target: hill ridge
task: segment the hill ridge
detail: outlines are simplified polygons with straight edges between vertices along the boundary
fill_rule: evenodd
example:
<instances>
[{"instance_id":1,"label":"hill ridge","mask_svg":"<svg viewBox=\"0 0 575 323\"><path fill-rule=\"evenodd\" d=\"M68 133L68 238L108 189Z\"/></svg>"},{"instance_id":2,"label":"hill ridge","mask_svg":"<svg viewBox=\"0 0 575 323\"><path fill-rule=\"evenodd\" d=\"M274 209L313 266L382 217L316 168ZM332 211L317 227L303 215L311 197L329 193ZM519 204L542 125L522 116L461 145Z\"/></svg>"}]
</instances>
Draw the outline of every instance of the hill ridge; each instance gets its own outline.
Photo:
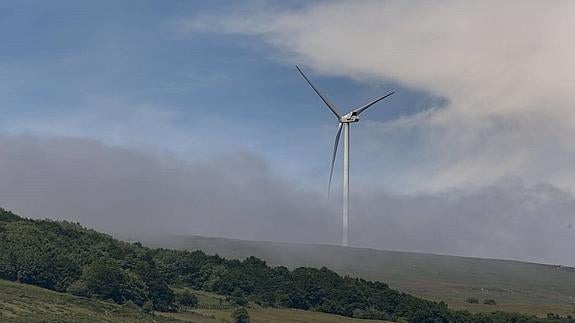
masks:
<instances>
[{"instance_id":1,"label":"hill ridge","mask_svg":"<svg viewBox=\"0 0 575 323\"><path fill-rule=\"evenodd\" d=\"M378 252L419 255L426 256L447 257L468 259L475 260L484 260L493 261L512 262L531 265L537 265L553 267L570 271L575 271L575 266L559 264L545 263L513 259L483 257L447 254L428 252L387 249L381 249L373 247L351 246L343 246L335 244L323 243L290 242L284 241L257 240L211 236L193 235L184 235L179 234L167 236L172 238L185 239L210 240L260 244L283 245L310 246L347 249L366 250ZM153 243L158 243L158 239L153 237L160 237L155 235L142 235L142 239L127 238L121 234L112 234L111 235L125 241L138 241L143 242L150 241Z\"/></svg>"}]
</instances>

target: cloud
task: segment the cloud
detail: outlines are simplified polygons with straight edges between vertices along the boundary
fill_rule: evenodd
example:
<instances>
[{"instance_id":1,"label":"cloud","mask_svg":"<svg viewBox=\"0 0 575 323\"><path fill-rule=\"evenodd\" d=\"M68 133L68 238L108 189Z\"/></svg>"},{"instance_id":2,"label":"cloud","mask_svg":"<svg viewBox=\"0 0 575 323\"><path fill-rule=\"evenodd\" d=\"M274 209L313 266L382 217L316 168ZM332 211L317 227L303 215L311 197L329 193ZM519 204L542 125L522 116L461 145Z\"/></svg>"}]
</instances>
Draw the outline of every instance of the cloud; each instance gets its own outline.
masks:
<instances>
[{"instance_id":1,"label":"cloud","mask_svg":"<svg viewBox=\"0 0 575 323\"><path fill-rule=\"evenodd\" d=\"M260 240L317 243L338 243L340 235L339 203L330 203L323 194L303 189L272 172L267 161L256 155L243 152L215 156L201 161L187 162L165 155L160 158L140 151L107 146L95 140L71 138L40 138L32 136L0 136L0 206L14 210L22 216L72 220L97 229L136 238L142 234L186 234ZM575 265L572 248L575 243L575 200L571 194L550 185L529 186L517 181L505 181L477 189L410 195L393 194L379 189L356 191L352 199L351 240L353 245L387 249L524 260Z\"/></svg>"},{"instance_id":2,"label":"cloud","mask_svg":"<svg viewBox=\"0 0 575 323\"><path fill-rule=\"evenodd\" d=\"M420 132L421 164L405 171L407 177L418 178L415 190L440 191L455 187L484 186L510 176L520 177L530 183L547 182L573 189L575 181L572 164L575 159L575 149L570 140L575 134L575 93L572 89L575 84L575 44L570 41L575 25L575 4L571 1L508 1L504 3L494 1L466 2L452 0L440 1L342 1L318 2L295 10L274 10L219 16L197 16L182 24L182 29L256 36L277 49L276 54L286 60L304 63L323 74L348 76L361 81L390 81L445 97L449 103L444 107L423 115L411 115L412 122L380 124L380 128L396 129L406 125Z\"/></svg>"},{"instance_id":3,"label":"cloud","mask_svg":"<svg viewBox=\"0 0 575 323\"><path fill-rule=\"evenodd\" d=\"M527 186L520 181L506 180L489 186L461 191L452 191L441 193L409 195L402 196L379 191L366 192L355 197L355 216L361 219L354 229L355 236L362 240L357 243L384 249L415 250L423 252L462 255L492 258L527 260L538 262L575 264L575 258L565 255L575 241L575 230L571 229L574 221L575 200L571 194L550 185Z\"/></svg>"},{"instance_id":4,"label":"cloud","mask_svg":"<svg viewBox=\"0 0 575 323\"><path fill-rule=\"evenodd\" d=\"M64 138L44 139L28 136L18 137L0 137L0 183L0 202L3 206L17 210L25 216L74 220L109 232L201 234L251 239L315 241L316 232L305 228L293 231L285 225L289 223L307 223L317 228L328 212L315 193L300 191L271 176L267 162L248 153L240 152L218 156L205 161L187 162L179 161L167 156L160 158L133 150L106 146L94 140ZM329 226L324 226L320 235L329 242Z\"/></svg>"}]
</instances>

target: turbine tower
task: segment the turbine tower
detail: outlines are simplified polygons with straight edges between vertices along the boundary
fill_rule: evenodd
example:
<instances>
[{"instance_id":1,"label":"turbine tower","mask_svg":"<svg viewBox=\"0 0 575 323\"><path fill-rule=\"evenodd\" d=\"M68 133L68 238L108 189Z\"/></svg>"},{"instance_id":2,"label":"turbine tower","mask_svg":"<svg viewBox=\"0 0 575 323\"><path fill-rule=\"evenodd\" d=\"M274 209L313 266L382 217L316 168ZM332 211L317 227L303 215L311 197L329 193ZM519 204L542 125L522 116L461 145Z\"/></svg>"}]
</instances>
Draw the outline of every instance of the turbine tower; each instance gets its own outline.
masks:
<instances>
[{"instance_id":1,"label":"turbine tower","mask_svg":"<svg viewBox=\"0 0 575 323\"><path fill-rule=\"evenodd\" d=\"M328 195L330 190L333 174L333 170L337 153L340 136L343 128L344 136L343 176L343 191L342 244L344 246L348 246L349 226L349 162L350 140L350 124L360 121L359 120L358 116L363 112L376 103L393 94L393 91L353 110L342 116L337 110L334 104L329 101L312 83L306 76L298 66L296 66L297 70L337 118L339 123L335 138L331 163L331 167L328 188Z\"/></svg>"}]
</instances>

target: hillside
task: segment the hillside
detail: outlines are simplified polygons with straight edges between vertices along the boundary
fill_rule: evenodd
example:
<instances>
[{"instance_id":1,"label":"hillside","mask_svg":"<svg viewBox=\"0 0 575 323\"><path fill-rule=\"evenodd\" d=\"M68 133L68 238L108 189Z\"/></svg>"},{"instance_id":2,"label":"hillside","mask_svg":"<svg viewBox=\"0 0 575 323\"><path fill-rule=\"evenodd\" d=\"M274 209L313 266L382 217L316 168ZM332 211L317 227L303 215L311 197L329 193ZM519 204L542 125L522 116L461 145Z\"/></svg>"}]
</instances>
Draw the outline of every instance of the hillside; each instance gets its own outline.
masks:
<instances>
[{"instance_id":1,"label":"hillside","mask_svg":"<svg viewBox=\"0 0 575 323\"><path fill-rule=\"evenodd\" d=\"M79 297L64 293L60 293L33 286L0 280L0 322L19 323L54 322L63 323L90 323L95 322L118 323L157 323L178 322L213 323L232 322L230 315L232 310L199 310L195 312L181 313L158 313L154 316L143 314L140 309L128 306L123 306L108 302ZM254 308L249 310L252 323L288 323L292 322L305 323L347 323L360 322L367 323L384 322L372 320L361 320L328 314L299 310Z\"/></svg>"},{"instance_id":2,"label":"hillside","mask_svg":"<svg viewBox=\"0 0 575 323\"><path fill-rule=\"evenodd\" d=\"M477 314L449 309L445 303L426 300L391 289L386 283L347 276L342 276L327 268L298 267L292 270L285 267L271 267L259 258L251 256L242 261L207 255L201 251L191 251L147 248L138 243L129 243L117 240L108 235L84 228L76 223L26 219L0 208L0 278L28 284L93 300L105 300L139 310L143 313L154 311L175 313L193 306L191 291L218 295L233 308L249 305L263 313L274 308L308 310L354 318L412 322L504 323L511 322L534 323L551 322L575 322L570 315L555 316L551 319L541 319L534 316L499 312ZM27 307L27 302L23 301L16 307Z\"/></svg>"},{"instance_id":3,"label":"hillside","mask_svg":"<svg viewBox=\"0 0 575 323\"><path fill-rule=\"evenodd\" d=\"M493 307L486 308L479 306L470 307L463 301L468 297L497 299L498 304L497 309L531 311L541 314L560 311L566 313L574 311L575 297L575 268L510 261L388 251L327 245L315 245L246 241L216 238L172 236L173 237L148 237L142 241L151 246L204 251L208 254L216 254L228 258L242 259L250 255L263 259L272 265L280 265L292 268L303 266L317 267L326 266L341 274L348 274L366 279L386 282L393 288L425 298L445 301L452 306L474 310L493 310Z\"/></svg>"},{"instance_id":4,"label":"hillside","mask_svg":"<svg viewBox=\"0 0 575 323\"><path fill-rule=\"evenodd\" d=\"M250 323L384 323L386 321L362 319L357 319L317 312L292 309L253 308L248 309L250 319ZM191 313L162 313L161 315L165 317L175 318L183 321L199 323L233 323L230 319L231 310L196 310Z\"/></svg>"},{"instance_id":5,"label":"hillside","mask_svg":"<svg viewBox=\"0 0 575 323\"><path fill-rule=\"evenodd\" d=\"M23 323L48 322L69 323L89 323L96 322L119 323L151 323L174 322L172 320L145 315L139 309L107 302L89 299L52 291L33 286L0 280L0 322Z\"/></svg>"}]
</instances>

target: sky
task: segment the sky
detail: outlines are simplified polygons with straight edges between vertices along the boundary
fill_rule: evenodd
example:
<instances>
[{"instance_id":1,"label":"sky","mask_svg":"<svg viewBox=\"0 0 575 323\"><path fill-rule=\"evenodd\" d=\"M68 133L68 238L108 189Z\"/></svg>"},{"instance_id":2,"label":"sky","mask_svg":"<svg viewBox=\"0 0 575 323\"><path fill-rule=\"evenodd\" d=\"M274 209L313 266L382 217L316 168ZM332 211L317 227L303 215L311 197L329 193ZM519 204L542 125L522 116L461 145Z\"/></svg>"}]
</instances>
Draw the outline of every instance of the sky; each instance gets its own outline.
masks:
<instances>
[{"instance_id":1,"label":"sky","mask_svg":"<svg viewBox=\"0 0 575 323\"><path fill-rule=\"evenodd\" d=\"M0 205L29 217L73 220L106 232L137 235L147 233L204 235L244 239L315 243L338 243L341 229L338 190L327 197L327 181L336 120L294 68L297 63L343 113L392 90L397 93L368 110L351 129L351 238L352 246L575 265L571 246L575 243L575 172L574 122L575 46L569 39L575 26L575 3L568 1L463 2L459 1L265 1L90 1L51 1L2 1L0 14ZM341 160L337 160L334 187L341 185Z\"/></svg>"}]
</instances>

